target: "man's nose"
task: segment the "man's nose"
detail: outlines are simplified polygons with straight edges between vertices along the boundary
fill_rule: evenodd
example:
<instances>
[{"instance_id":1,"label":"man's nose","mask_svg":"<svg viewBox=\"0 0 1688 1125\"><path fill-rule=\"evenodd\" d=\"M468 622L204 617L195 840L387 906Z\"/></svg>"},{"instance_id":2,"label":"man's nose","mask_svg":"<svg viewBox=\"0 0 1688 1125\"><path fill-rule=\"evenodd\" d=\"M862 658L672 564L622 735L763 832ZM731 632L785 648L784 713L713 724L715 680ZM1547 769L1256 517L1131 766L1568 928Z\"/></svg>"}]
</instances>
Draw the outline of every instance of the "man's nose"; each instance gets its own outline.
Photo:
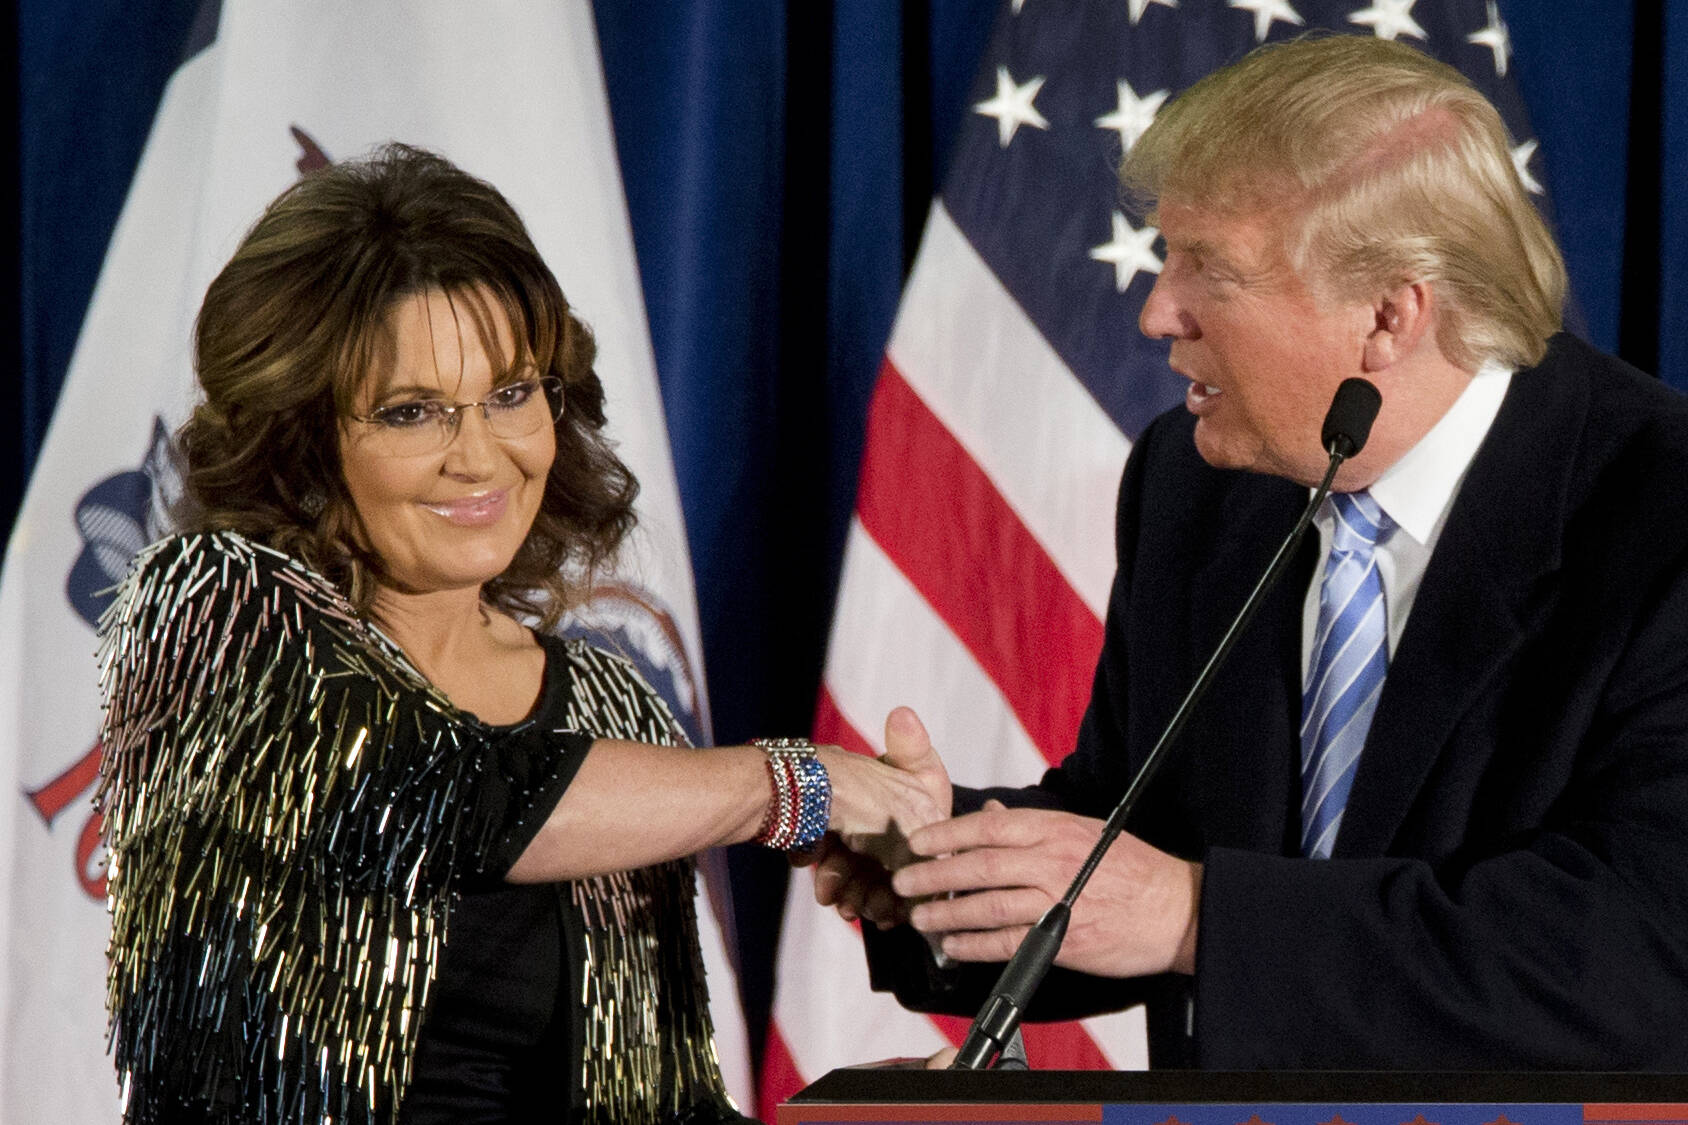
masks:
<instances>
[{"instance_id":1,"label":"man's nose","mask_svg":"<svg viewBox=\"0 0 1688 1125\"><path fill-rule=\"evenodd\" d=\"M1144 335L1152 339L1172 338L1186 335L1187 318L1172 295L1164 272L1158 276L1142 307L1139 318L1139 328Z\"/></svg>"}]
</instances>

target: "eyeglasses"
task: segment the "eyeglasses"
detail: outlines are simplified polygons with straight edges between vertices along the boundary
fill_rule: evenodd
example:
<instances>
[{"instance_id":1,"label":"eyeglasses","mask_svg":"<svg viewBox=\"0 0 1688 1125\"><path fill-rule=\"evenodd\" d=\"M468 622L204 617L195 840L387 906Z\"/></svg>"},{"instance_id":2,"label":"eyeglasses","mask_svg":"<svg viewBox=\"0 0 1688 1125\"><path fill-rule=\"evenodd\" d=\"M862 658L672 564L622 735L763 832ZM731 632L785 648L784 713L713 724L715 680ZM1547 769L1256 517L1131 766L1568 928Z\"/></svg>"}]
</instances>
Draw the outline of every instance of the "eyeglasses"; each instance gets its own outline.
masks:
<instances>
[{"instance_id":1,"label":"eyeglasses","mask_svg":"<svg viewBox=\"0 0 1688 1125\"><path fill-rule=\"evenodd\" d=\"M448 445L457 432L463 411L479 406L488 429L495 438L510 440L531 436L548 423L560 419L564 410L563 383L559 377L551 376L499 386L486 400L456 403L437 399L418 399L385 405L366 415L349 415L353 420L373 427L366 439L377 453L394 456L411 456L436 452Z\"/></svg>"}]
</instances>

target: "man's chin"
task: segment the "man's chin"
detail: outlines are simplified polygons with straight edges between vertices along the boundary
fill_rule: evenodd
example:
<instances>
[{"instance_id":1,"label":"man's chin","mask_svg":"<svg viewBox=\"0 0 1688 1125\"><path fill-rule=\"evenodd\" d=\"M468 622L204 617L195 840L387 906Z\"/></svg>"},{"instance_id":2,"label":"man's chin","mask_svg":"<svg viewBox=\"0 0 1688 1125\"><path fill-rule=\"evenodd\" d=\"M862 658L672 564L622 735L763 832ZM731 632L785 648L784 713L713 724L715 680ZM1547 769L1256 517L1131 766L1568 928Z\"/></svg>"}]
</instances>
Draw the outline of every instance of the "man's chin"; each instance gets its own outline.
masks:
<instances>
[{"instance_id":1,"label":"man's chin","mask_svg":"<svg viewBox=\"0 0 1688 1125\"><path fill-rule=\"evenodd\" d=\"M1217 469L1246 471L1281 478L1310 487L1316 487L1322 479L1326 464L1314 454L1307 459L1305 464L1292 464L1259 442L1237 440L1236 435L1227 435L1206 419L1198 419L1194 434L1196 450L1206 464Z\"/></svg>"},{"instance_id":2,"label":"man's chin","mask_svg":"<svg viewBox=\"0 0 1688 1125\"><path fill-rule=\"evenodd\" d=\"M1209 419L1198 418L1194 431L1194 442L1198 453L1207 464L1217 469L1247 469L1252 467L1256 460L1255 456L1245 456L1236 440L1228 440L1227 435Z\"/></svg>"}]
</instances>

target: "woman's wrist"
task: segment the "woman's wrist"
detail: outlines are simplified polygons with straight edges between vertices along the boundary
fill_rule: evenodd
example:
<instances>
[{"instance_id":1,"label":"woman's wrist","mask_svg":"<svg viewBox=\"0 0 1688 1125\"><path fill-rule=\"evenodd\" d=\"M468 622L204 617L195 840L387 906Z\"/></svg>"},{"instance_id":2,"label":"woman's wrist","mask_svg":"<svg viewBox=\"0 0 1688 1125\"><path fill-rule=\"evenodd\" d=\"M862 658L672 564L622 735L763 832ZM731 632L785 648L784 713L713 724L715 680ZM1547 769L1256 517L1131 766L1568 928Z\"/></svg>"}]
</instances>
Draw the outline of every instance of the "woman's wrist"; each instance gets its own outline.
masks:
<instances>
[{"instance_id":1,"label":"woman's wrist","mask_svg":"<svg viewBox=\"0 0 1688 1125\"><path fill-rule=\"evenodd\" d=\"M832 790L831 779L812 742L800 739L757 739L752 743L764 751L770 791L768 811L753 841L775 849L789 851L809 848L818 843L827 831L832 811Z\"/></svg>"}]
</instances>

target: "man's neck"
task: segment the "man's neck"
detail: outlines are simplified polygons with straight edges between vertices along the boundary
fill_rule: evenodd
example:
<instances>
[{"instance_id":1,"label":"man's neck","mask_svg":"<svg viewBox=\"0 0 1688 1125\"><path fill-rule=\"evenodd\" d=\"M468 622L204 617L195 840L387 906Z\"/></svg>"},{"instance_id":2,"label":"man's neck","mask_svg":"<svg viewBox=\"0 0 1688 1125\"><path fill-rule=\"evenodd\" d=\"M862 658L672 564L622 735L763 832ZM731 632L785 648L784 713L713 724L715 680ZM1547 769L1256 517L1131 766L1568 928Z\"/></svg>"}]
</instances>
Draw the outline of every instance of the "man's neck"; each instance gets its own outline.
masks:
<instances>
[{"instance_id":1,"label":"man's neck","mask_svg":"<svg viewBox=\"0 0 1688 1125\"><path fill-rule=\"evenodd\" d=\"M1384 401L1364 450L1340 468L1333 487L1336 491L1354 491L1371 486L1431 432L1470 386L1474 373L1458 367L1442 357L1439 349L1430 348L1381 372L1368 373L1382 394Z\"/></svg>"}]
</instances>

